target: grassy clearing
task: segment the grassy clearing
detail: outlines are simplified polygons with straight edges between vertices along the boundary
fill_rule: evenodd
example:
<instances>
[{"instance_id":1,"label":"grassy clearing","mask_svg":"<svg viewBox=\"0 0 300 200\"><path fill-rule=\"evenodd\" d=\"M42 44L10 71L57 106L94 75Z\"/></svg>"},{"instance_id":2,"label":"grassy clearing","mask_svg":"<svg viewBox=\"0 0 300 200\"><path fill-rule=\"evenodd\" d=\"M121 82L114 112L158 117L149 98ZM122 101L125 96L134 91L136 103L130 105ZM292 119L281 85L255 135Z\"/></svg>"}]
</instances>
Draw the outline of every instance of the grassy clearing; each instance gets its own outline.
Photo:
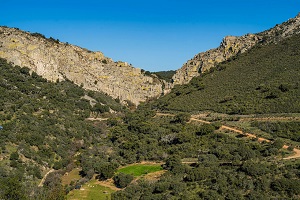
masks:
<instances>
[{"instance_id":1,"label":"grassy clearing","mask_svg":"<svg viewBox=\"0 0 300 200\"><path fill-rule=\"evenodd\" d=\"M161 166L161 164L136 164L134 165L129 166L122 168L121 168L116 172L118 173L123 172L121 173L130 174L134 176L134 177L138 177L146 174L156 172L164 169Z\"/></svg>"},{"instance_id":2,"label":"grassy clearing","mask_svg":"<svg viewBox=\"0 0 300 200\"><path fill-rule=\"evenodd\" d=\"M111 193L115 192L111 189L107 187L101 186L97 180L91 180L82 186L80 190L74 190L70 192L67 196L67 200L110 200L111 198Z\"/></svg>"},{"instance_id":3,"label":"grassy clearing","mask_svg":"<svg viewBox=\"0 0 300 200\"><path fill-rule=\"evenodd\" d=\"M76 168L77 169L74 169L70 172L69 173L64 175L62 178L62 185L69 185L73 180L74 182L80 179L82 177L79 175L80 169Z\"/></svg>"}]
</instances>

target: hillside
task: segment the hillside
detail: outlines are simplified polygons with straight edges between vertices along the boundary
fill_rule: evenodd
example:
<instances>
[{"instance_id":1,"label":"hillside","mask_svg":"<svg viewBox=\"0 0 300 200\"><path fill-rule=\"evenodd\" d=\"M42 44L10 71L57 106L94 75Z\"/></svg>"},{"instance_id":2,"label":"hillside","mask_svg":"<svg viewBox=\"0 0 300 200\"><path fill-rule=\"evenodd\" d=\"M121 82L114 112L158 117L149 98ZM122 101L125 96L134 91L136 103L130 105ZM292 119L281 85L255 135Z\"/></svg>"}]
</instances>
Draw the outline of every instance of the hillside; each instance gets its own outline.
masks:
<instances>
[{"instance_id":1,"label":"hillside","mask_svg":"<svg viewBox=\"0 0 300 200\"><path fill-rule=\"evenodd\" d=\"M76 155L81 149L89 148L96 143L101 143L101 137L106 136L105 125L94 126L87 118L96 116L106 111L112 110L115 112L123 111L123 107L112 98L104 94L85 90L69 81L64 81L56 83L52 83L33 72L30 76L28 68L21 68L7 63L5 59L0 59L0 125L4 128L0 130L0 148L1 152L0 157L0 199L22 199L34 192L35 196L28 199L50 199L46 197L54 192L62 191L62 188L57 177L52 177L53 185L43 188L38 188L37 184L45 173L53 168L57 170L60 169L73 168ZM10 192L14 192L15 198L10 198L6 195L14 195ZM43 198L40 196L43 192ZM92 102L88 99L93 99Z\"/></svg>"},{"instance_id":2,"label":"hillside","mask_svg":"<svg viewBox=\"0 0 300 200\"><path fill-rule=\"evenodd\" d=\"M67 196L76 199L111 199L115 200L134 199L180 200L187 199L229 200L234 199L300 199L300 102L299 98L300 94L300 37L295 28L299 21L298 17L259 35L249 35L239 38L227 37L224 47L234 47L237 41L242 41L237 49L227 48L228 52L234 52L211 64L209 60L209 68L199 74L196 66L197 75L186 85L175 85L170 93L156 100L147 95L160 93L172 85L156 77L170 81L173 71L160 72L155 75L132 67L122 62L115 63L98 52L93 52L37 34L32 34L9 28L1 27L0 55L8 60L0 58L0 199L37 200L65 199ZM118 89L106 90L102 88L105 84ZM127 102L133 110L128 109L119 102ZM146 97L153 100L141 103ZM139 104L136 110L131 102ZM109 76L95 79L97 75Z\"/></svg>"},{"instance_id":3,"label":"hillside","mask_svg":"<svg viewBox=\"0 0 300 200\"><path fill-rule=\"evenodd\" d=\"M137 105L149 98L158 97L163 93L163 88L169 87L167 83L158 79L154 76L148 76L140 69L132 67L130 64L123 62L115 62L111 59L106 57L100 52L94 52L67 43L63 43L58 40L51 38L46 38L42 34L25 32L17 29L5 27L0 27L0 57L6 59L16 65L23 67L28 67L42 77L54 82L58 80L70 80L86 89L103 92L122 101L129 101Z\"/></svg>"},{"instance_id":4,"label":"hillside","mask_svg":"<svg viewBox=\"0 0 300 200\"><path fill-rule=\"evenodd\" d=\"M249 51L222 63L211 69L199 77L193 78L189 84L180 86L180 85L174 87L171 93L159 99L155 104L158 109L167 110L187 111L189 112L194 111L209 110L222 113L237 114L270 113L300 112L300 102L298 97L300 96L299 82L300 72L300 50L299 46L300 42L300 35L295 35L276 44L273 43L268 45L262 44L257 45Z\"/></svg>"},{"instance_id":5,"label":"hillside","mask_svg":"<svg viewBox=\"0 0 300 200\"><path fill-rule=\"evenodd\" d=\"M239 37L235 36L228 36L224 38L219 47L198 54L184 64L181 68L177 70L175 75L172 78L175 85L178 84L186 84L194 77L200 76L200 74L221 63L239 54L246 52L257 44L259 43L263 43L267 44L272 43L276 43L284 39L292 36L296 34L300 33L300 13L299 15L281 24L275 26L275 27L257 34L247 34L243 36Z\"/></svg>"}]
</instances>

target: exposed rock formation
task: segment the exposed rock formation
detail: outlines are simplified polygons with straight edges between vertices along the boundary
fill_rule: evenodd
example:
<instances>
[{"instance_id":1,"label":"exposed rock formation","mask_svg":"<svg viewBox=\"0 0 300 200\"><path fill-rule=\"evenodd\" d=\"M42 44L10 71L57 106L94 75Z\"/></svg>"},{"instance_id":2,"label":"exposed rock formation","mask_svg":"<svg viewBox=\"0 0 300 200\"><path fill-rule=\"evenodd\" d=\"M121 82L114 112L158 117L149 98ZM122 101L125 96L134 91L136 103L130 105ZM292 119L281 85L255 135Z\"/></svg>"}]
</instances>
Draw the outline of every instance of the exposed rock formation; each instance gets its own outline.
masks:
<instances>
[{"instance_id":1,"label":"exposed rock formation","mask_svg":"<svg viewBox=\"0 0 300 200\"><path fill-rule=\"evenodd\" d=\"M284 38L286 38L294 34L298 34L300 31L300 14L294 18L287 21L280 25L278 25L273 28L258 34L248 34L244 36L240 37L229 36L225 37L219 47L202 53L197 54L197 55L182 66L182 68L178 69L173 77L173 84L185 84L189 82L193 77L198 76L203 72L215 66L219 63L229 59L229 58L238 54L239 53L243 53L250 49L258 43L261 42L268 43L272 42L276 42Z\"/></svg>"},{"instance_id":2,"label":"exposed rock formation","mask_svg":"<svg viewBox=\"0 0 300 200\"><path fill-rule=\"evenodd\" d=\"M29 67L29 68L50 81L54 81L68 79L72 81L76 84L81 85L87 89L104 92L113 97L118 98L123 101L128 100L136 104L147 99L160 96L163 92L163 87L169 87L167 84L153 76L146 76L139 68L134 68L126 63L122 62L115 62L111 59L106 57L100 52L92 52L76 46L63 43L53 39L46 39L42 34L33 34L15 29L4 27L0 27L0 57L5 58L16 65Z\"/></svg>"},{"instance_id":3,"label":"exposed rock formation","mask_svg":"<svg viewBox=\"0 0 300 200\"><path fill-rule=\"evenodd\" d=\"M269 30L256 34L249 34L240 37L230 36L225 37L219 47L199 54L184 64L182 68L178 69L173 77L173 85L157 78L155 75L147 76L139 69L131 66L124 62L115 62L111 59L106 57L100 52L92 52L76 46L60 42L51 38L47 39L42 35L37 33L33 34L16 29L4 27L0 27L0 57L5 58L16 65L28 67L38 74L51 81L68 79L72 81L76 84L81 85L85 88L96 91L101 91L115 98L119 98L122 101L128 100L137 105L141 102L151 98L159 97L161 94L169 92L172 87L176 84L186 84L194 77L224 61L240 53L244 53L260 42L265 43L276 42L291 35L300 33L300 14L298 16L288 21Z\"/></svg>"}]
</instances>

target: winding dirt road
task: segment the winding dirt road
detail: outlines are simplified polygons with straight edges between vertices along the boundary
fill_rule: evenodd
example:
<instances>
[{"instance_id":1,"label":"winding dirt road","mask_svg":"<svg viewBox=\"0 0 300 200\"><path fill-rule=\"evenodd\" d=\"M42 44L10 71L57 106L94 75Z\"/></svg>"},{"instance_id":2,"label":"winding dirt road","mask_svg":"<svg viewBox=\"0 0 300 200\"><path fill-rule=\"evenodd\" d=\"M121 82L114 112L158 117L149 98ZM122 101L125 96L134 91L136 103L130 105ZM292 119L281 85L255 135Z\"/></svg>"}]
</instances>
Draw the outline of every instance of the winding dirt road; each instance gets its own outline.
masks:
<instances>
[{"instance_id":1,"label":"winding dirt road","mask_svg":"<svg viewBox=\"0 0 300 200\"><path fill-rule=\"evenodd\" d=\"M56 170L52 169L48 171L44 176L38 186L38 187L42 187L47 177L51 172L55 171Z\"/></svg>"},{"instance_id":2,"label":"winding dirt road","mask_svg":"<svg viewBox=\"0 0 300 200\"><path fill-rule=\"evenodd\" d=\"M299 121L300 119L299 117L264 117L258 118L252 117L254 118L243 118L238 121Z\"/></svg>"},{"instance_id":3,"label":"winding dirt road","mask_svg":"<svg viewBox=\"0 0 300 200\"><path fill-rule=\"evenodd\" d=\"M257 138L258 142L272 142L266 138L258 137L255 135L250 133L246 133L241 130L234 127L232 127L225 125L223 125L219 128L222 130L228 130L245 136L251 139L253 138ZM300 150L296 148L293 149L294 155L289 156L282 159L288 160L289 159L299 159L300 157ZM286 120L292 119L295 120L299 120L299 118L291 118L289 117L285 118L282 117L278 118L248 118L250 121L250 119L257 120L257 119L264 120L270 119L277 120L281 119L281 120L285 119ZM211 124L211 122L195 118L194 117L196 116L191 116L189 123L192 121L194 121L207 124ZM173 117L175 116L174 114L160 113L156 113L156 116L169 116ZM290 146L285 145L282 148L286 149Z\"/></svg>"}]
</instances>

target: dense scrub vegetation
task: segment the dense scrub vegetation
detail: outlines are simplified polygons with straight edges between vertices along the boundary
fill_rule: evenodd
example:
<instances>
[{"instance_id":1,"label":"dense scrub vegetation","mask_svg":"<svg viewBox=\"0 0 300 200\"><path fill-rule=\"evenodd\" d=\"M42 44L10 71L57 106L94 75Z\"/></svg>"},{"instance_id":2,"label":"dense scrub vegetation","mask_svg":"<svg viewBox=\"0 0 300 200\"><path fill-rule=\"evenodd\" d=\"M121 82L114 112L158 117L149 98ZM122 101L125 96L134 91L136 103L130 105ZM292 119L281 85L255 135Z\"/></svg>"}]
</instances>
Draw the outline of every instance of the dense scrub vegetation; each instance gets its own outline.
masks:
<instances>
[{"instance_id":1,"label":"dense scrub vegetation","mask_svg":"<svg viewBox=\"0 0 300 200\"><path fill-rule=\"evenodd\" d=\"M0 59L0 125L4 128L0 130L0 143L1 157L0 166L1 180L0 198L7 199L12 199L5 195L11 190L10 185L13 184L20 189L16 195L24 195L16 199L23 199L23 197L32 193L33 187L42 177L43 170L51 168L57 169L72 168L74 156L77 152L86 149L95 143L99 143L100 136L106 132L99 126L95 126L84 120L87 118L96 114L96 112L102 112L101 107L110 108L117 110L123 109L116 101L103 94L92 92L88 92L68 81L53 83L48 82L39 76L34 72L30 73L28 68L22 68L8 64L4 59ZM89 98L94 98L95 106L91 106L90 101L82 97L89 94ZM60 184L49 183L51 190ZM29 190L24 192L24 188ZM33 193L38 195L38 192Z\"/></svg>"},{"instance_id":2,"label":"dense scrub vegetation","mask_svg":"<svg viewBox=\"0 0 300 200\"><path fill-rule=\"evenodd\" d=\"M282 143L278 145L271 143L260 144L256 141L220 132L217 127L209 124L192 124L185 121L176 121L183 114L179 114L173 117L155 116L153 112L146 107L141 106L136 112L127 114L125 118L125 123L117 125L112 128L113 142L116 149L123 158L131 162L136 162L142 160L165 160L164 169L169 170L158 181L154 182L141 179L135 183L129 185L126 189L112 194L112 199L210 199L268 199L281 197L297 199L300 192L297 186L300 182L298 173L300 164L299 161L292 162L282 161L276 159L285 153L281 149ZM196 163L189 165L181 162L182 158L196 159ZM288 177L292 177L295 184L288 183Z\"/></svg>"},{"instance_id":3,"label":"dense scrub vegetation","mask_svg":"<svg viewBox=\"0 0 300 200\"><path fill-rule=\"evenodd\" d=\"M286 138L290 139L294 141L300 142L300 123L299 121L283 122L258 122L256 121L251 124L253 127L257 127L262 130L266 132L271 134L272 136L276 138L278 137L282 138Z\"/></svg>"},{"instance_id":4,"label":"dense scrub vegetation","mask_svg":"<svg viewBox=\"0 0 300 200\"><path fill-rule=\"evenodd\" d=\"M296 35L277 44L264 45L262 44L258 45L249 51L219 65L199 77L193 78L189 84L176 86L169 95L164 96L154 104L158 109L167 110L189 111L210 110L221 113L238 114L261 113L271 113L300 112L300 101L298 97L300 96L300 51L299 47L300 39L300 35Z\"/></svg>"}]
</instances>

